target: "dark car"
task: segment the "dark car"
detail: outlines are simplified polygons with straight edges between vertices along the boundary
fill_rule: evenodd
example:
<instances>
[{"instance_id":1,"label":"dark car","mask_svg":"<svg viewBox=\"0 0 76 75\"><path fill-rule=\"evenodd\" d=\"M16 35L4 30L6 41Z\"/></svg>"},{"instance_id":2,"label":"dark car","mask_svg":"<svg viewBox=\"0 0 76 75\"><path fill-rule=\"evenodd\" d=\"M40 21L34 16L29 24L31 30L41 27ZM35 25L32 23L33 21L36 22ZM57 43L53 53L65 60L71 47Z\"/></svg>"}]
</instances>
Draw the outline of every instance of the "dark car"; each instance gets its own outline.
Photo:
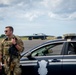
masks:
<instances>
[{"instance_id":1,"label":"dark car","mask_svg":"<svg viewBox=\"0 0 76 75\"><path fill-rule=\"evenodd\" d=\"M22 53L22 57L20 61L21 66L22 70L22 75L76 75L76 39L71 39L73 40L69 39L56 39L58 40L54 40L46 42L26 52Z\"/></svg>"}]
</instances>

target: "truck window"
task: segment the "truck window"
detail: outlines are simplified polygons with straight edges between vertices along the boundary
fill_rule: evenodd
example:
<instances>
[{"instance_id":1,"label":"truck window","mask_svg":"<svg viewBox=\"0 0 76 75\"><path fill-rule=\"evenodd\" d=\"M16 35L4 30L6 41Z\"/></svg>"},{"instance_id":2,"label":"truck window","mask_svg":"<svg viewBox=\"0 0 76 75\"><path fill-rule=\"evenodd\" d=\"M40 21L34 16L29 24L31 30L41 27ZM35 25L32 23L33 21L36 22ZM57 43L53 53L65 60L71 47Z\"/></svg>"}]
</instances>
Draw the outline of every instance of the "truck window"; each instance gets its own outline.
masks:
<instances>
[{"instance_id":1,"label":"truck window","mask_svg":"<svg viewBox=\"0 0 76 75\"><path fill-rule=\"evenodd\" d=\"M68 46L68 55L72 55L76 54L76 42L70 42Z\"/></svg>"}]
</instances>

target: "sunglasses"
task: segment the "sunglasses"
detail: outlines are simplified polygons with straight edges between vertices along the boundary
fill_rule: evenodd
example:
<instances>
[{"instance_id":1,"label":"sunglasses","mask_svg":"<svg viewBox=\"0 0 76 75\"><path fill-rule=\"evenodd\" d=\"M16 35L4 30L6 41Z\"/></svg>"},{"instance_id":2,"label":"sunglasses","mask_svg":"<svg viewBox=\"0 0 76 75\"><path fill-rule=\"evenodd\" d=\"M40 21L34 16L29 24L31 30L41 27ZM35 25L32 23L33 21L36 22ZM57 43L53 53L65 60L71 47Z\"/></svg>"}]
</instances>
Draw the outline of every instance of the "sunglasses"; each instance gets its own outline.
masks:
<instances>
[{"instance_id":1,"label":"sunglasses","mask_svg":"<svg viewBox=\"0 0 76 75\"><path fill-rule=\"evenodd\" d=\"M8 32L6 29L4 32Z\"/></svg>"}]
</instances>

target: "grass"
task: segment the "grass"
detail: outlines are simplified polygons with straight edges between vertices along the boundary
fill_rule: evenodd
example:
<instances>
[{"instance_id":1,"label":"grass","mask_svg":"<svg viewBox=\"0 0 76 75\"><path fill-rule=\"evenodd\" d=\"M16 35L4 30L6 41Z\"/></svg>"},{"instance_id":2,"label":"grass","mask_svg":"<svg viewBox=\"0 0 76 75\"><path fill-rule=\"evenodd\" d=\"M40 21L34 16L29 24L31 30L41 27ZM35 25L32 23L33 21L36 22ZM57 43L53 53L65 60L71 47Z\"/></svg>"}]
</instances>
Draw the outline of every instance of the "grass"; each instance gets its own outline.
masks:
<instances>
[{"instance_id":1,"label":"grass","mask_svg":"<svg viewBox=\"0 0 76 75\"><path fill-rule=\"evenodd\" d=\"M21 38L23 41L25 40L28 40L28 38L22 37Z\"/></svg>"},{"instance_id":2,"label":"grass","mask_svg":"<svg viewBox=\"0 0 76 75\"><path fill-rule=\"evenodd\" d=\"M3 39L4 38L0 38L0 43Z\"/></svg>"},{"instance_id":3,"label":"grass","mask_svg":"<svg viewBox=\"0 0 76 75\"><path fill-rule=\"evenodd\" d=\"M21 38L23 41L25 40L28 40L28 38L22 37ZM1 41L5 38L0 38L0 44L1 42Z\"/></svg>"},{"instance_id":4,"label":"grass","mask_svg":"<svg viewBox=\"0 0 76 75\"><path fill-rule=\"evenodd\" d=\"M55 37L47 37L47 40L51 40L55 39ZM29 40L28 39L27 37L20 37L23 41L25 40ZM1 42L3 38L0 38L0 42Z\"/></svg>"}]
</instances>

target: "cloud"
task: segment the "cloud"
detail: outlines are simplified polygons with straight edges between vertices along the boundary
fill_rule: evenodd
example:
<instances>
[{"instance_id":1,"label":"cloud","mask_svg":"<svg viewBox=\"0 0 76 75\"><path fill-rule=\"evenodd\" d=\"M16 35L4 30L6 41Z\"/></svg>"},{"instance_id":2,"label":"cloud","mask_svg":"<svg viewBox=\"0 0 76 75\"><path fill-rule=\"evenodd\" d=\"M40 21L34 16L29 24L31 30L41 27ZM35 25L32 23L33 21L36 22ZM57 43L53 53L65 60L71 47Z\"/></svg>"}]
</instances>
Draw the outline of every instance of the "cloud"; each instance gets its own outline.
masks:
<instances>
[{"instance_id":1,"label":"cloud","mask_svg":"<svg viewBox=\"0 0 76 75\"><path fill-rule=\"evenodd\" d=\"M74 0L67 0L69 1L65 0L43 0L41 3L47 10L48 8L47 12L48 11L47 15L51 18L62 20L74 20L76 18L75 14L76 16L75 12L76 14L76 1Z\"/></svg>"},{"instance_id":2,"label":"cloud","mask_svg":"<svg viewBox=\"0 0 76 75\"><path fill-rule=\"evenodd\" d=\"M12 0L0 0L0 4L8 4L6 5L10 4L10 1Z\"/></svg>"},{"instance_id":3,"label":"cloud","mask_svg":"<svg viewBox=\"0 0 76 75\"><path fill-rule=\"evenodd\" d=\"M67 13L70 12L68 13L76 11L76 1L74 0L67 0L69 1L65 0L44 0L40 3L43 5L49 10L55 13Z\"/></svg>"},{"instance_id":4,"label":"cloud","mask_svg":"<svg viewBox=\"0 0 76 75\"><path fill-rule=\"evenodd\" d=\"M44 14L43 12L37 11L32 11L28 12L23 12L21 15L20 13L16 15L16 18L25 19L31 21L32 21Z\"/></svg>"},{"instance_id":5,"label":"cloud","mask_svg":"<svg viewBox=\"0 0 76 75\"><path fill-rule=\"evenodd\" d=\"M41 4L48 8L50 7L52 9L53 8L57 8L57 6L59 6L62 1L63 0L45 0L41 1Z\"/></svg>"},{"instance_id":6,"label":"cloud","mask_svg":"<svg viewBox=\"0 0 76 75\"><path fill-rule=\"evenodd\" d=\"M76 12L73 13L69 15L69 19L75 19L76 21Z\"/></svg>"},{"instance_id":7,"label":"cloud","mask_svg":"<svg viewBox=\"0 0 76 75\"><path fill-rule=\"evenodd\" d=\"M0 5L6 5L15 6L13 5L23 6L28 4L29 6L32 5L33 5L40 1L41 0L0 0Z\"/></svg>"},{"instance_id":8,"label":"cloud","mask_svg":"<svg viewBox=\"0 0 76 75\"><path fill-rule=\"evenodd\" d=\"M58 14L50 12L49 11L48 16L51 18L61 20L76 20L76 12L69 14L63 14L65 15L61 14Z\"/></svg>"},{"instance_id":9,"label":"cloud","mask_svg":"<svg viewBox=\"0 0 76 75\"><path fill-rule=\"evenodd\" d=\"M8 17L20 19L24 18L30 20L28 21L33 21L34 19L39 18L43 15L45 16L45 15L51 18L57 19L68 20L75 19L76 17L76 0L0 0L0 14L3 15L2 18L5 17L3 18L7 17L6 18ZM5 11L6 13L8 15L5 15Z\"/></svg>"}]
</instances>

